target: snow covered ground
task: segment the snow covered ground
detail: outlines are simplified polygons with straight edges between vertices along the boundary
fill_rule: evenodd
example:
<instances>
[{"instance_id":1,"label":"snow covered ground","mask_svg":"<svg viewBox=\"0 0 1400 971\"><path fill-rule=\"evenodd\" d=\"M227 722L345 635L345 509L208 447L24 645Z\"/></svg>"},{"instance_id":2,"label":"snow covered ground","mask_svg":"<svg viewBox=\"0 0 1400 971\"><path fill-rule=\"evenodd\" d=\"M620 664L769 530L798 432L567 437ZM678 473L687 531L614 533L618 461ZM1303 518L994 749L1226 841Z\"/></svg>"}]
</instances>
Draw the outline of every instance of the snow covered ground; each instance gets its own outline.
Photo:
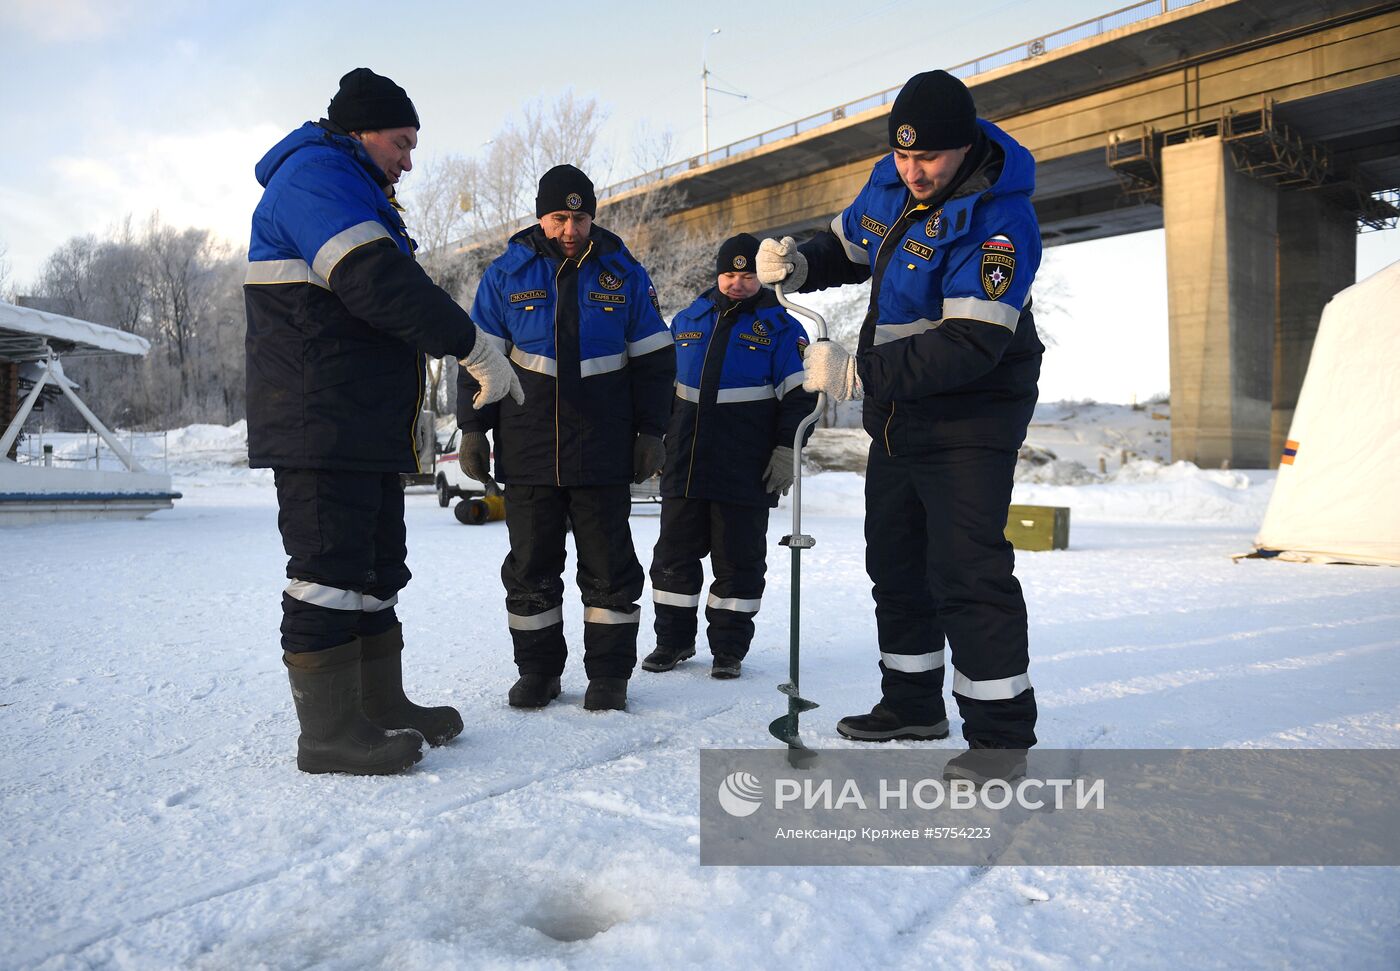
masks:
<instances>
[{"instance_id":1,"label":"snow covered ground","mask_svg":"<svg viewBox=\"0 0 1400 971\"><path fill-rule=\"evenodd\" d=\"M1314 967L1393 968L1400 965L1400 872L1386 868L699 868L697 748L773 746L765 725L783 710L789 582L786 551L774 549L757 642L740 681L714 682L696 661L663 676L637 672L627 713L584 713L580 659L572 657L560 701L537 713L509 709L504 696L514 677L498 572L506 547L504 524L463 527L425 491L408 496L412 583L403 596L407 678L418 701L459 706L468 730L402 778L306 777L294 765L296 726L276 639L283 565L269 474L237 467L242 430L200 426L170 434L171 469L185 498L149 520L0 530L6 624L0 632L0 870L0 967L107 968L747 967L1236 968ZM1230 560L1251 546L1273 475L1164 465L1167 421L1115 405L1043 405L1030 442L1083 469L1037 475L1028 461L1015 499L1072 507L1071 550L1017 555L1030 608L1042 745L1054 747L1400 747L1400 570ZM815 747L851 747L834 733L834 721L877 700L874 627L862 556L862 478L839 470L805 479L804 525L819 543L803 560L804 694L822 705L804 718L804 738ZM631 523L644 564L657 537L656 508L640 508ZM579 644L583 611L571 593L565 608L570 643ZM772 517L773 542L788 528L786 505Z\"/></svg>"}]
</instances>

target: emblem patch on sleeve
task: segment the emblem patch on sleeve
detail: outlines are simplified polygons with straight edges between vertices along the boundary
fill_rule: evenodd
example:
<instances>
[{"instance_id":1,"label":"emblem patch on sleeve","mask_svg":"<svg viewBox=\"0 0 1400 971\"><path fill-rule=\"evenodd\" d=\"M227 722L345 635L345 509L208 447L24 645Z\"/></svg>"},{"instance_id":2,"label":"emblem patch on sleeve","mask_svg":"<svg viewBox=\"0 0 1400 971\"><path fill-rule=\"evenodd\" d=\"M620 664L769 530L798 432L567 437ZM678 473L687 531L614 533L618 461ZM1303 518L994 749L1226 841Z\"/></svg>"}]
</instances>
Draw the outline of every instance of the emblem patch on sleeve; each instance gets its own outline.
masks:
<instances>
[{"instance_id":1,"label":"emblem patch on sleeve","mask_svg":"<svg viewBox=\"0 0 1400 971\"><path fill-rule=\"evenodd\" d=\"M649 286L649 297L655 311L660 315L659 300L654 286Z\"/></svg>"},{"instance_id":2,"label":"emblem patch on sleeve","mask_svg":"<svg viewBox=\"0 0 1400 971\"><path fill-rule=\"evenodd\" d=\"M806 350L810 344L806 337L798 337L797 342L797 348L800 359L805 359Z\"/></svg>"},{"instance_id":3,"label":"emblem patch on sleeve","mask_svg":"<svg viewBox=\"0 0 1400 971\"><path fill-rule=\"evenodd\" d=\"M598 277L598 285L603 289L609 291L614 291L620 289L623 285L623 280L610 272L603 270Z\"/></svg>"},{"instance_id":4,"label":"emblem patch on sleeve","mask_svg":"<svg viewBox=\"0 0 1400 971\"><path fill-rule=\"evenodd\" d=\"M981 287L991 299L1001 299L1001 295L1005 293L1016 273L1016 257L984 249L981 255Z\"/></svg>"}]
</instances>

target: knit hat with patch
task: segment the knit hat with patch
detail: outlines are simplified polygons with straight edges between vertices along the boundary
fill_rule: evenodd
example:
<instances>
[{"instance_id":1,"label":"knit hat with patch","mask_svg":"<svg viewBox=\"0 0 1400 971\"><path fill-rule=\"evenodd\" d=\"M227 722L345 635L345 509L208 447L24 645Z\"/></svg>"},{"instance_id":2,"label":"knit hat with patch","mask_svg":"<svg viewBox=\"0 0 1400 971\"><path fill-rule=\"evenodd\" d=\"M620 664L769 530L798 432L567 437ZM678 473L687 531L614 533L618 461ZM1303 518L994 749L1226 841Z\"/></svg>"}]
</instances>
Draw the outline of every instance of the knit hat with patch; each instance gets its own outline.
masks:
<instances>
[{"instance_id":1,"label":"knit hat with patch","mask_svg":"<svg viewBox=\"0 0 1400 971\"><path fill-rule=\"evenodd\" d=\"M550 169L540 178L536 202L536 217L542 217L549 213L563 211L579 211L594 217L596 213L597 204L593 183L580 169L568 164L561 164Z\"/></svg>"},{"instance_id":2,"label":"knit hat with patch","mask_svg":"<svg viewBox=\"0 0 1400 971\"><path fill-rule=\"evenodd\" d=\"M976 109L972 96L963 82L945 71L935 70L915 75L905 84L896 98L888 118L889 144L895 148L919 151L928 151L958 148L973 143L976 131Z\"/></svg>"},{"instance_id":3,"label":"knit hat with patch","mask_svg":"<svg viewBox=\"0 0 1400 971\"><path fill-rule=\"evenodd\" d=\"M726 239L719 249L716 264L716 274L735 272L754 272L756 257L759 246L759 240L750 234L742 233Z\"/></svg>"}]
</instances>

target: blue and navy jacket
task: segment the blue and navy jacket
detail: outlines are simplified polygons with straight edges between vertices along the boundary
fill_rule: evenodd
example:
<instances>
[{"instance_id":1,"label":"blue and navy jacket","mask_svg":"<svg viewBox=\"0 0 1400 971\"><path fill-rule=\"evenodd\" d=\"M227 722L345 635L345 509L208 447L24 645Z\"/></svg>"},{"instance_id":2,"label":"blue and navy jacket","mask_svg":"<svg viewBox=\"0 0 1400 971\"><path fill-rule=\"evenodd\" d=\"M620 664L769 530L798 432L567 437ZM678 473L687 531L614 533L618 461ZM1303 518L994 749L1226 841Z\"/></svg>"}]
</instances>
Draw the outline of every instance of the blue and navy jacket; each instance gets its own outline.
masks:
<instances>
[{"instance_id":1,"label":"blue and navy jacket","mask_svg":"<svg viewBox=\"0 0 1400 971\"><path fill-rule=\"evenodd\" d=\"M424 393L424 355L464 357L473 349L475 330L467 313L429 279L412 256L415 246L394 203L385 192L386 179L358 142L327 123L307 123L274 146L255 167L265 193L254 212L245 285L249 465L253 466L368 471L419 471L413 432Z\"/></svg>"},{"instance_id":2,"label":"blue and navy jacket","mask_svg":"<svg viewBox=\"0 0 1400 971\"><path fill-rule=\"evenodd\" d=\"M966 444L1019 448L1034 407L1043 346L1037 336L1030 305L1030 289L1042 256L1038 223L1030 200L1034 187L1034 162L1029 152L993 124L979 119L979 136L947 194L918 205L901 181L891 155L879 160L856 200L834 219L829 230L799 247L810 263L803 291L871 279L871 303L859 337L857 368L865 391L864 424L872 439L891 455L918 454L940 446Z\"/></svg>"},{"instance_id":3,"label":"blue and navy jacket","mask_svg":"<svg viewBox=\"0 0 1400 971\"><path fill-rule=\"evenodd\" d=\"M479 386L463 368L458 374L458 422L463 431L494 431L495 476L503 482L532 485L579 486L629 483L633 475L633 447L637 433L663 436L675 374L675 355L649 276L616 235L594 224L583 253L568 259L537 225L518 232L483 275L471 312L483 338L494 341L513 363L526 396L523 406L508 398L477 411L471 401Z\"/></svg>"},{"instance_id":4,"label":"blue and navy jacket","mask_svg":"<svg viewBox=\"0 0 1400 971\"><path fill-rule=\"evenodd\" d=\"M816 407L816 395L801 388L805 373L801 356L808 342L802 326L779 305L773 292L766 288L747 300L736 303L713 287L675 317L670 326L676 349L676 386L666 444L667 456L662 478L663 498L694 498L748 505L776 506L777 495L765 491L761 479L775 446L791 446L799 424Z\"/></svg>"}]
</instances>

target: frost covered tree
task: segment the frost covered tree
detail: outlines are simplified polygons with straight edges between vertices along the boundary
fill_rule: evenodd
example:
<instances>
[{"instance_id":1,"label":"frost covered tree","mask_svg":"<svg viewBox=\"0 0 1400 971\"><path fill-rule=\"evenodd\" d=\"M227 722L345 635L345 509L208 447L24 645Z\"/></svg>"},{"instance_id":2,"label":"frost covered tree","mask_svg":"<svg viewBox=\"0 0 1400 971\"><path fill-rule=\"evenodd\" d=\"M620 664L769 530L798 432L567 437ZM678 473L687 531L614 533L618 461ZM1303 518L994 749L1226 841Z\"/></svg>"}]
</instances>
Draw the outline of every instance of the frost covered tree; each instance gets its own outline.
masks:
<instances>
[{"instance_id":1,"label":"frost covered tree","mask_svg":"<svg viewBox=\"0 0 1400 971\"><path fill-rule=\"evenodd\" d=\"M107 413L126 427L160 428L200 421L227 423L242 417L245 412L242 284L243 258L205 229L174 229L152 214L141 233L134 232L129 218L101 238L91 235L75 237L60 245L44 263L35 292L54 311L133 332L150 340L153 348L145 358L98 358L72 361L67 371L77 380L99 386ZM64 401L56 406L53 420L66 426L78 422Z\"/></svg>"}]
</instances>

